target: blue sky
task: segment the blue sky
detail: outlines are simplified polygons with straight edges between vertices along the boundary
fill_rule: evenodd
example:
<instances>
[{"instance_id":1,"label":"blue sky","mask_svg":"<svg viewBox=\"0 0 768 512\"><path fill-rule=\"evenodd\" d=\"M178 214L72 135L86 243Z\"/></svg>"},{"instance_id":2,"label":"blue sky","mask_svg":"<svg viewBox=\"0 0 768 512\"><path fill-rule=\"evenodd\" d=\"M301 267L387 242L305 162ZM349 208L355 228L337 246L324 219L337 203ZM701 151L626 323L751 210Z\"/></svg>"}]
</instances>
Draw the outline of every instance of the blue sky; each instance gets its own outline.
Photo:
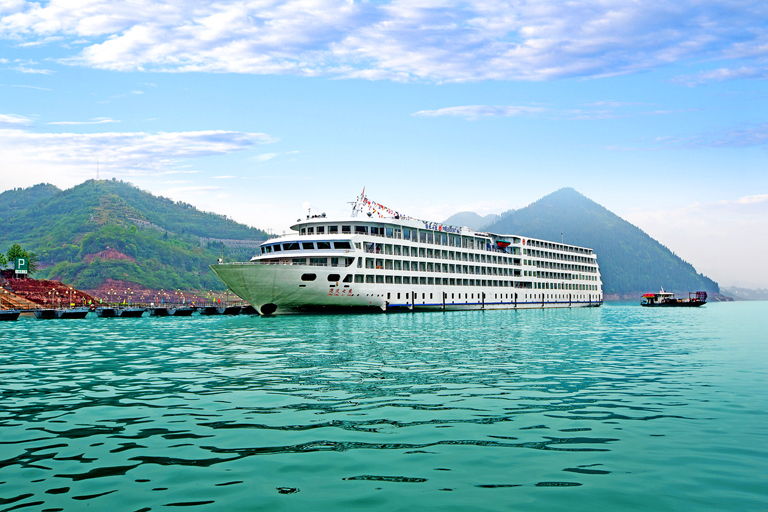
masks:
<instances>
[{"instance_id":1,"label":"blue sky","mask_svg":"<svg viewBox=\"0 0 768 512\"><path fill-rule=\"evenodd\" d=\"M67 188L95 176L97 162L102 177L127 180L151 192L182 200L279 233L309 208L330 213L347 213L347 204L365 187L371 198L420 218L440 220L465 209L484 214L519 208L560 187L571 186L648 232L722 285L767 287L768 207L766 80L768 73L768 6L762 2L675 2L433 1L355 2L328 0L240 2L134 1L31 2L8 0L0 2L0 190L46 182Z\"/></svg>"}]
</instances>

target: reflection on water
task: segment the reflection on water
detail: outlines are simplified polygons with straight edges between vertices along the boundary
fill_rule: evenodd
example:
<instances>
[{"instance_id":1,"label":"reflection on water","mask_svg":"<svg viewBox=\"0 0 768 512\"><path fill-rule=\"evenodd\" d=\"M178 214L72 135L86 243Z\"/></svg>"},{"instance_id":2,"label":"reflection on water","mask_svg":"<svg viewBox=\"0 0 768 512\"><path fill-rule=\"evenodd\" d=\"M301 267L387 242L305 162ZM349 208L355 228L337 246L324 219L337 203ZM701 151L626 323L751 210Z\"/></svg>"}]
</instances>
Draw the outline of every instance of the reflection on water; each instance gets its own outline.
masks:
<instances>
[{"instance_id":1,"label":"reflection on water","mask_svg":"<svg viewBox=\"0 0 768 512\"><path fill-rule=\"evenodd\" d=\"M88 506L126 510L146 510L177 506L232 510L343 509L411 510L417 507L486 510L605 507L605 503L636 510L731 508L766 508L766 339L759 326L768 309L764 303L710 305L695 311L660 311L628 306L608 306L598 309L278 317L207 317L39 321L28 319L0 327L0 509L78 510Z\"/></svg>"}]
</instances>

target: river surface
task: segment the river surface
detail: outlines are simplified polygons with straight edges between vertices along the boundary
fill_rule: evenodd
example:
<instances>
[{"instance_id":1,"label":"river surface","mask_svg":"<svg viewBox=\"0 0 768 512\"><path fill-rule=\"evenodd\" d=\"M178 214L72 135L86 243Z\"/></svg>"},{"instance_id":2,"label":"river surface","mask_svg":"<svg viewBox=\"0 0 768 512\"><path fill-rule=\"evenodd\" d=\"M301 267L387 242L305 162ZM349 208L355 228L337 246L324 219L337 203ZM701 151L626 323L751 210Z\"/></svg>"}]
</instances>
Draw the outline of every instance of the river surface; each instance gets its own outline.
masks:
<instances>
[{"instance_id":1,"label":"river surface","mask_svg":"<svg viewBox=\"0 0 768 512\"><path fill-rule=\"evenodd\" d=\"M172 510L281 511L539 510L758 511L768 510L768 302L709 304L699 309L646 309L634 304L580 309L273 317L216 317L59 320L22 319L0 324L0 510Z\"/></svg>"}]
</instances>

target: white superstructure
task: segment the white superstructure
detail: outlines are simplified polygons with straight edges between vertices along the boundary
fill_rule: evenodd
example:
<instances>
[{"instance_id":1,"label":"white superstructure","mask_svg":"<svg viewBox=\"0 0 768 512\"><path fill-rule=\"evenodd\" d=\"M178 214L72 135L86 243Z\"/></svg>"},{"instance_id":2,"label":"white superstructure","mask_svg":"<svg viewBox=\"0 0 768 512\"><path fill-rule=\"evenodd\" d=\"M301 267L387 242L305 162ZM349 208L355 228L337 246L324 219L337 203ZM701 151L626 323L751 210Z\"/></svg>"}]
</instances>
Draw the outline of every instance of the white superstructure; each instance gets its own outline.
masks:
<instances>
[{"instance_id":1,"label":"white superstructure","mask_svg":"<svg viewBox=\"0 0 768 512\"><path fill-rule=\"evenodd\" d=\"M362 308L379 308L384 311L416 309L497 309L598 306L602 304L602 284L596 256L591 249L515 235L502 235L422 221L402 216L363 196L357 200L352 218L332 219L323 215L309 216L292 226L292 234L269 240L260 246L260 252L248 262L211 265L212 269L233 292L251 304L262 314L279 314L305 311ZM354 215L368 207L368 215Z\"/></svg>"}]
</instances>

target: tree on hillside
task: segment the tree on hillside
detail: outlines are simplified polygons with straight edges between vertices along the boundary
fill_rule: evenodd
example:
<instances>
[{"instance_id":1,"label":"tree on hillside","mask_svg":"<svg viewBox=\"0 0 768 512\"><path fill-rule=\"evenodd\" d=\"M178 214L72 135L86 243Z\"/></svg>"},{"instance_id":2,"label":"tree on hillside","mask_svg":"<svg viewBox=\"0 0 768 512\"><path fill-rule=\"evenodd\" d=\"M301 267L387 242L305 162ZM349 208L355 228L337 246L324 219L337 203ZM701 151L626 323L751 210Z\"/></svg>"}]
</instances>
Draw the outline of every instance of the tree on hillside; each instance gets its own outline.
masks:
<instances>
[{"instance_id":1,"label":"tree on hillside","mask_svg":"<svg viewBox=\"0 0 768 512\"><path fill-rule=\"evenodd\" d=\"M0 269L4 269L7 264L7 260L5 256L1 252L0 255Z\"/></svg>"},{"instance_id":2,"label":"tree on hillside","mask_svg":"<svg viewBox=\"0 0 768 512\"><path fill-rule=\"evenodd\" d=\"M26 251L18 244L13 244L9 250L8 250L6 263L10 261L13 261L17 258L26 258L28 262L28 274L30 275L37 271L39 262L38 258L34 253Z\"/></svg>"}]
</instances>

